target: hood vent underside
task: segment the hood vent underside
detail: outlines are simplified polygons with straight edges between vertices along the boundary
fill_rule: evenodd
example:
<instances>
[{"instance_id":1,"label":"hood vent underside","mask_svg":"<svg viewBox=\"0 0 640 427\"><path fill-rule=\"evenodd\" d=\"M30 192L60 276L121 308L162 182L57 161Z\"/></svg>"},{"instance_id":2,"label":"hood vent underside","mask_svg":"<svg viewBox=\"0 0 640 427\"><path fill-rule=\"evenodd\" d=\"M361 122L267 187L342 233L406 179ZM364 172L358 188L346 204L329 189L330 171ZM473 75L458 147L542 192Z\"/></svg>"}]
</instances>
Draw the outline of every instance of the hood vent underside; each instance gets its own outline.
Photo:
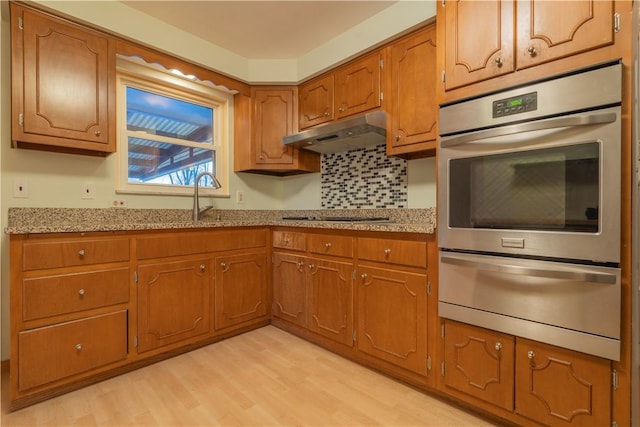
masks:
<instances>
[{"instance_id":1,"label":"hood vent underside","mask_svg":"<svg viewBox=\"0 0 640 427\"><path fill-rule=\"evenodd\" d=\"M283 137L283 143L288 146L310 150L325 154L345 151L378 145L386 143L386 113L382 111L377 111L341 120L314 127L299 133Z\"/></svg>"}]
</instances>

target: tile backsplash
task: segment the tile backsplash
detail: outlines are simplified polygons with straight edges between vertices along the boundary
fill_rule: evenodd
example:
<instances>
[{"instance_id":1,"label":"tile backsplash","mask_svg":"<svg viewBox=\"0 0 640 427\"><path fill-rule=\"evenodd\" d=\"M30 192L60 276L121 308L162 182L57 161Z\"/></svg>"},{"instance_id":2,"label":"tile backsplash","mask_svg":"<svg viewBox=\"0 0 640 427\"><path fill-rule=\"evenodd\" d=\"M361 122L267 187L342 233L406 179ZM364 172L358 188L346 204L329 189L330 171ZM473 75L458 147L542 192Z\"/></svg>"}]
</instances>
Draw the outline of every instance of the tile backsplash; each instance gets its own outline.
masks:
<instances>
[{"instance_id":1,"label":"tile backsplash","mask_svg":"<svg viewBox=\"0 0 640 427\"><path fill-rule=\"evenodd\" d=\"M323 209L382 208L407 208L407 160L386 156L386 145L382 144L377 146L359 149L346 152L323 154L321 158L321 205Z\"/></svg>"}]
</instances>

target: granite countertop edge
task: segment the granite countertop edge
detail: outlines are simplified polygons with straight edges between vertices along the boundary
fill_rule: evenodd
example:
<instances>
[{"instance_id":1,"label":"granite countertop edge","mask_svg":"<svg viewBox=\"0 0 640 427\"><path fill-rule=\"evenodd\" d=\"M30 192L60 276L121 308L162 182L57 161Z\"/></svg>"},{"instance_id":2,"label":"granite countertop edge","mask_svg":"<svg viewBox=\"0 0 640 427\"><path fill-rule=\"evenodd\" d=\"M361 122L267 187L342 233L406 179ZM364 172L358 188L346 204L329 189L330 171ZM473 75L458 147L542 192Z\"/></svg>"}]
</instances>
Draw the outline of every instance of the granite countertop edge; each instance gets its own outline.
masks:
<instances>
[{"instance_id":1,"label":"granite countertop edge","mask_svg":"<svg viewBox=\"0 0 640 427\"><path fill-rule=\"evenodd\" d=\"M62 233L164 230L273 226L363 231L402 232L429 234L435 233L435 208L411 209L367 209L313 210L214 210L208 211L202 220L196 222L191 219L192 211L187 209L165 209L65 208L9 208L9 218L8 225L4 230L6 234L37 234ZM306 220L283 220L282 217L302 217L317 218L323 216L343 216L351 218L376 217L389 218L389 222L365 222Z\"/></svg>"}]
</instances>

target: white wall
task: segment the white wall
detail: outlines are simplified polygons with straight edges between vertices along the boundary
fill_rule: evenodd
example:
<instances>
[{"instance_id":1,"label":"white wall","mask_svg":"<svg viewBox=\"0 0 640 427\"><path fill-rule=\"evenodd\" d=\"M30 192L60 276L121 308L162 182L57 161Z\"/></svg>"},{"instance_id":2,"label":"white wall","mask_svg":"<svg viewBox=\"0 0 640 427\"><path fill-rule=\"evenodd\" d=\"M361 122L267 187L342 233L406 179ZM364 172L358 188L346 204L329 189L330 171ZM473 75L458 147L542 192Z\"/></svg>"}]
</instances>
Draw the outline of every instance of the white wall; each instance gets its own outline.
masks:
<instances>
[{"instance_id":1,"label":"white wall","mask_svg":"<svg viewBox=\"0 0 640 427\"><path fill-rule=\"evenodd\" d=\"M38 1L45 6L153 46L161 46L164 51L173 52L186 59L255 83L284 81L296 82L309 75L356 54L360 51L435 15L435 4L431 1L402 2L390 8L388 18L377 16L370 22L365 22L343 36L335 39L293 64L289 61L275 61L269 62L248 60L139 13L115 0L100 1ZM68 207L107 208L114 198L126 200L130 208L192 208L191 197L164 196L118 195L115 191L117 154L102 158L10 148L10 29L7 2L3 0L0 28L0 226L3 230L7 223L7 211L9 207ZM320 174L311 174L283 178L243 173L231 173L229 185L231 198L214 198L214 206L224 209L320 209ZM427 207L435 205L435 179L433 159L409 161L409 207ZM8 237L3 232L0 237L1 279L1 360L9 359L9 276ZM16 178L29 183L29 199L12 198L12 183ZM94 183L97 196L92 200L83 200L80 196L80 185L85 182ZM246 203L241 205L235 203L236 190L244 190ZM230 149L229 162L233 165L233 155Z\"/></svg>"}]
</instances>

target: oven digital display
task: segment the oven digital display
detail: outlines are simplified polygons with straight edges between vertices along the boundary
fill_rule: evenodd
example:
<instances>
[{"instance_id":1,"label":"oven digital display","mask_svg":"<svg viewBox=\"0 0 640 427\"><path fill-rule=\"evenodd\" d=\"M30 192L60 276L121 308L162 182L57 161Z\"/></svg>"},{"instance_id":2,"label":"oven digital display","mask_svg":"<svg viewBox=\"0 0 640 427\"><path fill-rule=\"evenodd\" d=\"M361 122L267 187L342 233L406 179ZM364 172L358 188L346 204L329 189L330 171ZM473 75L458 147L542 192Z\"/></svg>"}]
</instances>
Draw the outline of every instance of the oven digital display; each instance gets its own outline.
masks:
<instances>
[{"instance_id":1,"label":"oven digital display","mask_svg":"<svg viewBox=\"0 0 640 427\"><path fill-rule=\"evenodd\" d=\"M499 100L493 102L493 118L497 118L525 112L533 111L537 109L537 92L534 92L522 95Z\"/></svg>"}]
</instances>

